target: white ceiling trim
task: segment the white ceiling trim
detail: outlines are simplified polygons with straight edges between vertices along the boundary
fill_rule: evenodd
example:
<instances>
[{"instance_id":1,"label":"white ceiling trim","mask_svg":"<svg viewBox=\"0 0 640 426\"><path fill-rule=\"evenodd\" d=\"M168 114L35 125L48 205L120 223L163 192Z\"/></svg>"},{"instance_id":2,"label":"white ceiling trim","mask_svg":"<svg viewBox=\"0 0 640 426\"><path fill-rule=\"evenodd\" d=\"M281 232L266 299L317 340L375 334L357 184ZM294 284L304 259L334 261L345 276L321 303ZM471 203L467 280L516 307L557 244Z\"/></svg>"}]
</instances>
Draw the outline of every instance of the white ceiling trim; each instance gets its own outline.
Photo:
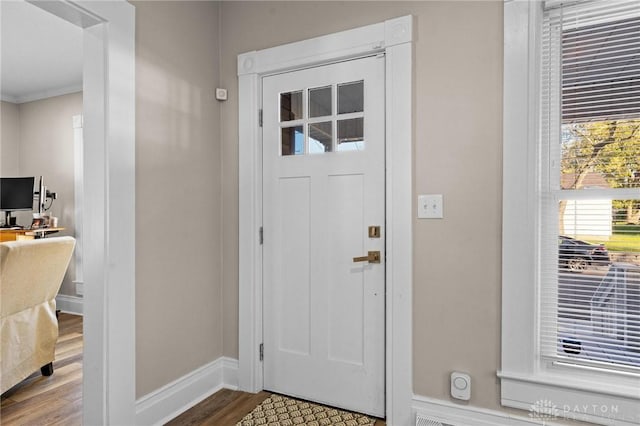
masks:
<instances>
[{"instance_id":1,"label":"white ceiling trim","mask_svg":"<svg viewBox=\"0 0 640 426\"><path fill-rule=\"evenodd\" d=\"M27 94L18 96L13 96L6 94L2 94L1 99L3 101L18 104L30 102L53 97L74 93L82 92L83 88L81 84L71 86L53 89L49 89L42 91Z\"/></svg>"}]
</instances>

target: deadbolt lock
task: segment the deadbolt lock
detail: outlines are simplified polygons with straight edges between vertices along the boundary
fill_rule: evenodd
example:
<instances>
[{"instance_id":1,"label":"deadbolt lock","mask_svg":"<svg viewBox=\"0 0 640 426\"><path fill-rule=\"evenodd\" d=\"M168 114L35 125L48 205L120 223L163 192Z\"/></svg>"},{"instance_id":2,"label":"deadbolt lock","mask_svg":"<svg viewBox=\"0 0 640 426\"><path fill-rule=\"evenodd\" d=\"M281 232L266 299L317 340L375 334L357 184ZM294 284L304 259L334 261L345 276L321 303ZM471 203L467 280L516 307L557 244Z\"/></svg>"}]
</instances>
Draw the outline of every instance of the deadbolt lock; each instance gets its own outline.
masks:
<instances>
[{"instance_id":1,"label":"deadbolt lock","mask_svg":"<svg viewBox=\"0 0 640 426\"><path fill-rule=\"evenodd\" d=\"M369 226L368 229L368 234L369 238L380 238L380 226Z\"/></svg>"}]
</instances>

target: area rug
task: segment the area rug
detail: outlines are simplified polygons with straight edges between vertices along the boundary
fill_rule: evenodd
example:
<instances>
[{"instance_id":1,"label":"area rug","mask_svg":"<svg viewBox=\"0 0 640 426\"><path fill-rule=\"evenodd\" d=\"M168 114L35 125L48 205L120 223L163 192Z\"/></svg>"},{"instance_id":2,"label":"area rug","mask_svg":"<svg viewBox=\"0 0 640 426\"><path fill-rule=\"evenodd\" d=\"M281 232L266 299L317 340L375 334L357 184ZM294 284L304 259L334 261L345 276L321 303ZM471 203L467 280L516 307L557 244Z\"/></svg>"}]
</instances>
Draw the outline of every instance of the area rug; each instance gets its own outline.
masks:
<instances>
[{"instance_id":1,"label":"area rug","mask_svg":"<svg viewBox=\"0 0 640 426\"><path fill-rule=\"evenodd\" d=\"M348 426L374 426L375 420L366 416L295 399L273 394L259 405L239 422L235 426Z\"/></svg>"}]
</instances>

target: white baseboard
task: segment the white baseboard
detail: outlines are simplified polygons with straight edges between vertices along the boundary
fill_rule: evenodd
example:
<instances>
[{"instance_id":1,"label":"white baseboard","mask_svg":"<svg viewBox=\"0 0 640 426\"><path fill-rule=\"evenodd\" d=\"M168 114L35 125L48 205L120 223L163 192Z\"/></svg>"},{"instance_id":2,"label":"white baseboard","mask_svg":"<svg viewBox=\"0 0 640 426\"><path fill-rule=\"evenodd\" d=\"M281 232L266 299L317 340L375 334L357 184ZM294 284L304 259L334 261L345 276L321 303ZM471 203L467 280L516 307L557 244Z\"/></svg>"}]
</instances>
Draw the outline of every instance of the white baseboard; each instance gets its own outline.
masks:
<instances>
[{"instance_id":1,"label":"white baseboard","mask_svg":"<svg viewBox=\"0 0 640 426\"><path fill-rule=\"evenodd\" d=\"M434 399L417 395L413 395L413 419L419 414L447 425L456 426L508 426L555 425L560 425L547 420L544 422L529 417L525 414L521 416L510 414L510 413L458 404L448 401Z\"/></svg>"},{"instance_id":2,"label":"white baseboard","mask_svg":"<svg viewBox=\"0 0 640 426\"><path fill-rule=\"evenodd\" d=\"M238 390L238 360L233 358L223 357L223 368L224 388L234 390Z\"/></svg>"},{"instance_id":3,"label":"white baseboard","mask_svg":"<svg viewBox=\"0 0 640 426\"><path fill-rule=\"evenodd\" d=\"M136 403L136 425L162 425L200 402L216 392L224 388L237 389L237 379L238 361L227 357L222 357L186 375L139 399Z\"/></svg>"},{"instance_id":4,"label":"white baseboard","mask_svg":"<svg viewBox=\"0 0 640 426\"><path fill-rule=\"evenodd\" d=\"M83 315L83 298L81 297L65 295L58 294L56 297L56 308L60 311L77 315Z\"/></svg>"}]
</instances>

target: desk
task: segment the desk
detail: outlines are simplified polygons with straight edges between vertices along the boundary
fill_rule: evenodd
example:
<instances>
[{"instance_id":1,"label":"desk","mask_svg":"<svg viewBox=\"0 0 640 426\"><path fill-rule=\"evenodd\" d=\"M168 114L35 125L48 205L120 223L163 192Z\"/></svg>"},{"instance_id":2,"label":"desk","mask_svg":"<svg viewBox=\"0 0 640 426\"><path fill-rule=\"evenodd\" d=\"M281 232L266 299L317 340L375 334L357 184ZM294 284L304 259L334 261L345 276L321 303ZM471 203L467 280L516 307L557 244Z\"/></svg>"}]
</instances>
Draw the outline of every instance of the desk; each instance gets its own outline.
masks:
<instances>
[{"instance_id":1,"label":"desk","mask_svg":"<svg viewBox=\"0 0 640 426\"><path fill-rule=\"evenodd\" d=\"M0 228L0 242L20 240L28 240L45 237L49 234L56 233L65 229L66 228L60 227L54 228L32 229L6 229Z\"/></svg>"}]
</instances>

